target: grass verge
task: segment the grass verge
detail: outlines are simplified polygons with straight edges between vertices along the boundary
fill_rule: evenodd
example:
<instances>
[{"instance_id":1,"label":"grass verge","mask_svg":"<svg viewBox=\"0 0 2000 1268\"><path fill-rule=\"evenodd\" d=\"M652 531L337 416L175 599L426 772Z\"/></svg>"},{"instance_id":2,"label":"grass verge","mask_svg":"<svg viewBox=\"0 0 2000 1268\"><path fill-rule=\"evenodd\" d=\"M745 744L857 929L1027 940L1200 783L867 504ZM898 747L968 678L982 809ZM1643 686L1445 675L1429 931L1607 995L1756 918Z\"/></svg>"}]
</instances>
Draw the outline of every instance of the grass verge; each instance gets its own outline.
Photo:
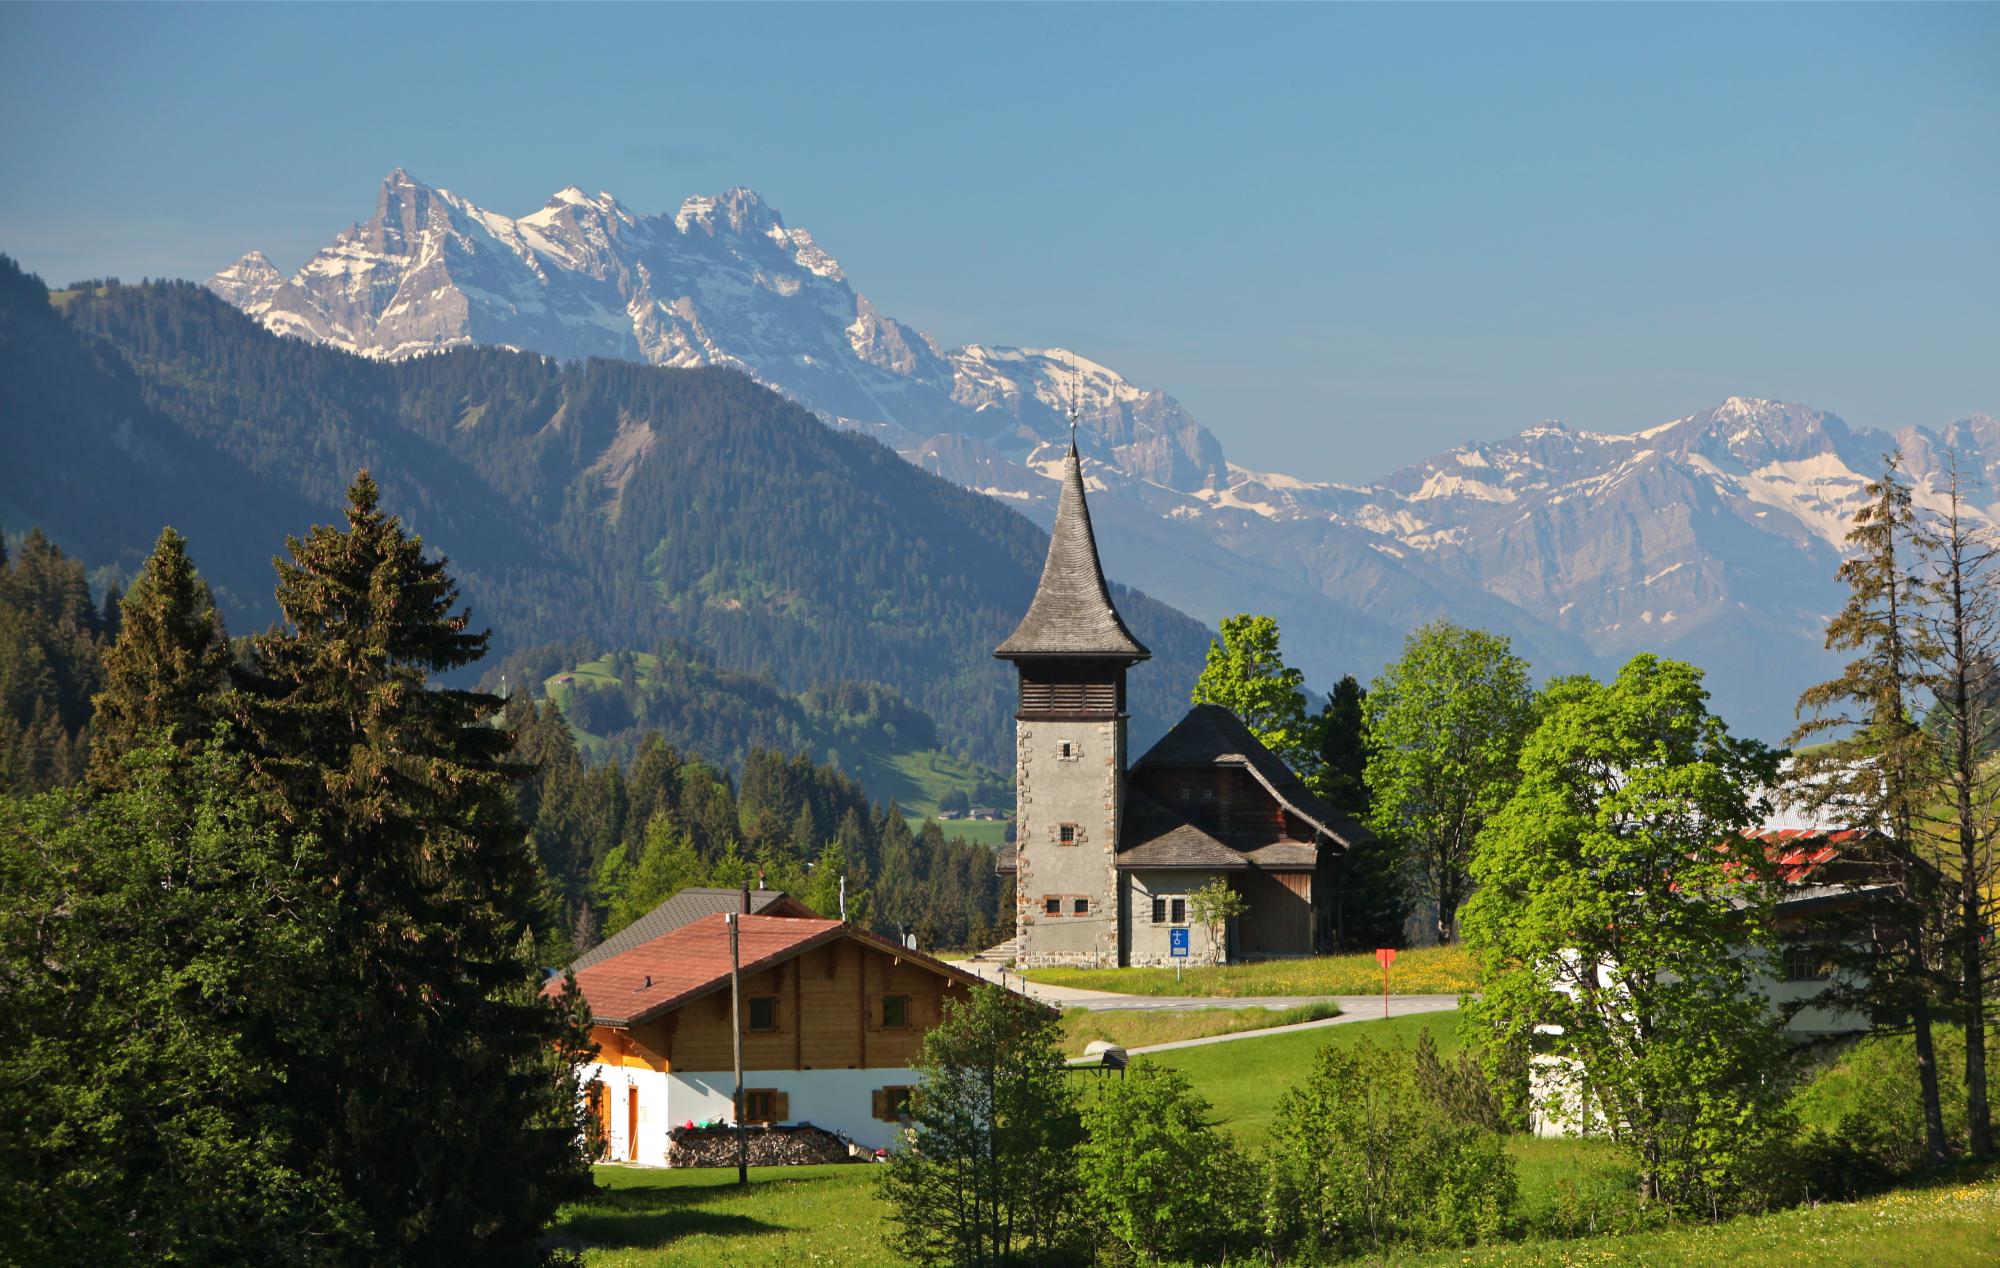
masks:
<instances>
[{"instance_id":1,"label":"grass verge","mask_svg":"<svg viewBox=\"0 0 2000 1268\"><path fill-rule=\"evenodd\" d=\"M1214 997L1344 995L1380 993L1383 972L1371 952L1342 955L1183 969L1178 982L1173 969L1143 968L1107 969L1033 969L1025 973L1029 980L1051 985L1152 996L1188 995ZM1462 946L1412 948L1399 953L1390 973L1390 991L1399 994L1454 994L1478 989L1473 955Z\"/></svg>"},{"instance_id":2,"label":"grass verge","mask_svg":"<svg viewBox=\"0 0 2000 1268\"><path fill-rule=\"evenodd\" d=\"M1329 1001L1287 1009L1233 1008L1176 1010L1067 1010L1063 1019L1065 1053L1079 1056L1090 1042L1103 1039L1129 1049L1163 1043L1304 1023L1339 1016L1340 1008Z\"/></svg>"}]
</instances>

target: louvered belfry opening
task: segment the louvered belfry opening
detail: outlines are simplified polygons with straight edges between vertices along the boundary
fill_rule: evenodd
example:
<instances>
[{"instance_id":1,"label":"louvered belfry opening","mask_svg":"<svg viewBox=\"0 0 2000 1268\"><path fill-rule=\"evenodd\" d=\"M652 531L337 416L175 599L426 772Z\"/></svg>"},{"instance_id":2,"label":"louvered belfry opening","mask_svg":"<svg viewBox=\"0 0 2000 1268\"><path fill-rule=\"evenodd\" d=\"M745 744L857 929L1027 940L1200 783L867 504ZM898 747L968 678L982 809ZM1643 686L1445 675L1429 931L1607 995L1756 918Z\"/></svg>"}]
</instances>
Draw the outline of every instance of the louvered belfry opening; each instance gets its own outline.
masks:
<instances>
[{"instance_id":1,"label":"louvered belfry opening","mask_svg":"<svg viewBox=\"0 0 2000 1268\"><path fill-rule=\"evenodd\" d=\"M1103 660L1019 661L1020 689L1018 720L1055 719L1113 719L1124 716L1126 710L1125 691L1126 667L1120 662Z\"/></svg>"}]
</instances>

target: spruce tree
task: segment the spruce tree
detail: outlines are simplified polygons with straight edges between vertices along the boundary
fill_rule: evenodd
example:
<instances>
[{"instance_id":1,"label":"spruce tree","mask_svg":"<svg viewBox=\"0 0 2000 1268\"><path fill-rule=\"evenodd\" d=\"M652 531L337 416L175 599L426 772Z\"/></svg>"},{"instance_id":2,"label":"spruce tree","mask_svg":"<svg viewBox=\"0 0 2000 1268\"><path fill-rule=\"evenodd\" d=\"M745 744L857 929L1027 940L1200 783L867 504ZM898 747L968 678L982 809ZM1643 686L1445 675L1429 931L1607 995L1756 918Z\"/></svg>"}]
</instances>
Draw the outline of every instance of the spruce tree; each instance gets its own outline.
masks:
<instances>
[{"instance_id":1,"label":"spruce tree","mask_svg":"<svg viewBox=\"0 0 2000 1268\"><path fill-rule=\"evenodd\" d=\"M97 783L114 781L126 752L142 744L164 743L185 749L207 738L213 731L232 658L229 641L206 584L201 581L187 553L185 539L171 527L162 529L152 554L116 613L119 635L104 657L104 688L96 695L90 772Z\"/></svg>"},{"instance_id":2,"label":"spruce tree","mask_svg":"<svg viewBox=\"0 0 2000 1268\"><path fill-rule=\"evenodd\" d=\"M1866 501L1846 539L1853 552L1836 574L1849 588L1849 601L1827 626L1826 648L1855 654L1840 677L1809 687L1798 699L1801 722L1791 738L1793 744L1833 732L1836 738L1795 756L1793 782L1803 803L1889 839L1879 861L1898 879L1900 902L1886 916L1903 927L1906 954L1869 956L1865 976L1872 997L1907 1015L1913 1033L1924 1108L1927 1154L1934 1163L1947 1157L1931 1022L1932 1001L1939 983L1926 955L1925 926L1936 903L1927 869L1913 865L1914 826L1926 795L1923 774L1931 739L1916 720L1917 699L1926 681L1922 666L1938 652L1919 613L1930 594L1910 573L1911 557L1930 544L1913 511L1910 489L1900 470L1900 453L1885 454L1882 473L1865 487Z\"/></svg>"},{"instance_id":3,"label":"spruce tree","mask_svg":"<svg viewBox=\"0 0 2000 1268\"><path fill-rule=\"evenodd\" d=\"M1401 856L1392 837L1374 836L1337 856L1337 882L1334 895L1334 937L1341 949L1365 949L1403 944L1406 915ZM1322 761L1315 789L1334 809L1362 823L1368 822L1371 802L1365 780L1367 752L1366 691L1351 674L1337 682L1318 721Z\"/></svg>"},{"instance_id":4,"label":"spruce tree","mask_svg":"<svg viewBox=\"0 0 2000 1268\"><path fill-rule=\"evenodd\" d=\"M512 736L487 721L501 709L498 697L435 685L430 678L469 666L483 654L488 635L471 631L444 561L425 558L422 542L378 506L377 486L364 471L350 488L346 528L316 527L277 562L282 626L256 639L262 677L241 698L253 764L287 820L316 833L326 857L322 887L337 899L318 1011L300 1020L302 1052L289 1089L313 1118L324 1156L361 1208L362 1231L379 1262L535 1263L543 1258L540 1233L558 1204L588 1183L574 1069L586 1041L573 1006L541 997L531 929L540 912L539 874L514 802L523 769L508 761Z\"/></svg>"}]
</instances>

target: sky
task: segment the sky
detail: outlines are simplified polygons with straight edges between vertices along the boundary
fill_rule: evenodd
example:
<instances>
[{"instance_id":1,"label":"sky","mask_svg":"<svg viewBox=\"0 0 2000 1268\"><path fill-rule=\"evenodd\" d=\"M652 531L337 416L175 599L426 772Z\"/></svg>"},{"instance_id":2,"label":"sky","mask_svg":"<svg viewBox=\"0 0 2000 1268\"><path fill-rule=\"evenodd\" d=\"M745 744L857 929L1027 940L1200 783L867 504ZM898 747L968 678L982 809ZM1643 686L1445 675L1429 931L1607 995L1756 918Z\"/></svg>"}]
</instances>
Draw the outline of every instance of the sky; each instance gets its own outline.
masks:
<instances>
[{"instance_id":1,"label":"sky","mask_svg":"<svg viewBox=\"0 0 2000 1268\"><path fill-rule=\"evenodd\" d=\"M288 272L372 206L392 167L516 216L572 183L649 213L740 184L752 187L835 256L875 305L945 342L1069 347L1178 398L1242 466L1358 483L1462 442L1499 437L1550 417L1591 431L1635 431L1741 394L1805 402L1866 426L1938 425L2000 404L2000 5L1143 6L7 5L0 7L0 245L53 285L94 275L203 277L254 247Z\"/></svg>"}]
</instances>

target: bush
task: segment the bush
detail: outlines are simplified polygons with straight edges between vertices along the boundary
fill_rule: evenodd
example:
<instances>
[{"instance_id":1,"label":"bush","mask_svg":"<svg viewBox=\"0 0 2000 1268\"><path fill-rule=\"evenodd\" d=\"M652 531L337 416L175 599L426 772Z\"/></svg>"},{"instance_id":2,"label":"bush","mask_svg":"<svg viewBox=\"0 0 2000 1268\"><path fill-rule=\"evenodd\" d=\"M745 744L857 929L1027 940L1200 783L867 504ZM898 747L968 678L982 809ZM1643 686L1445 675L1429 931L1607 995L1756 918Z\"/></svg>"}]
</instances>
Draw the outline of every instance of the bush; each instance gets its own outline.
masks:
<instances>
[{"instance_id":1,"label":"bush","mask_svg":"<svg viewBox=\"0 0 2000 1268\"><path fill-rule=\"evenodd\" d=\"M1216 1262L1239 1248L1249 1232L1248 1212L1255 1194L1254 1173L1232 1144L1207 1121L1209 1106L1183 1074L1142 1060L1130 1067L1123 1079L1101 1081L1082 1114L1086 1137L1078 1152L1078 1172L1088 1209L1102 1221L1100 1240L1113 1259Z\"/></svg>"},{"instance_id":2,"label":"bush","mask_svg":"<svg viewBox=\"0 0 2000 1268\"><path fill-rule=\"evenodd\" d=\"M1352 1045L1322 1049L1306 1082L1288 1092L1279 1104L1266 1205L1266 1229L1277 1243L1305 1256L1350 1254L1400 1243L1422 1246L1461 1246L1498 1238L1517 1221L1518 1190L1514 1168L1493 1131L1459 1122L1419 1088L1413 1059L1402 1049L1383 1049L1366 1040Z\"/></svg>"}]
</instances>

